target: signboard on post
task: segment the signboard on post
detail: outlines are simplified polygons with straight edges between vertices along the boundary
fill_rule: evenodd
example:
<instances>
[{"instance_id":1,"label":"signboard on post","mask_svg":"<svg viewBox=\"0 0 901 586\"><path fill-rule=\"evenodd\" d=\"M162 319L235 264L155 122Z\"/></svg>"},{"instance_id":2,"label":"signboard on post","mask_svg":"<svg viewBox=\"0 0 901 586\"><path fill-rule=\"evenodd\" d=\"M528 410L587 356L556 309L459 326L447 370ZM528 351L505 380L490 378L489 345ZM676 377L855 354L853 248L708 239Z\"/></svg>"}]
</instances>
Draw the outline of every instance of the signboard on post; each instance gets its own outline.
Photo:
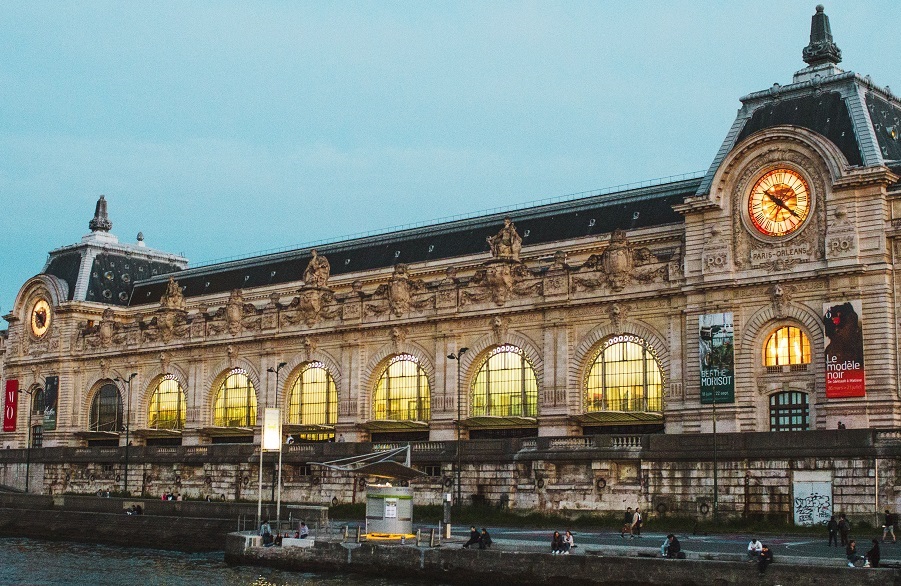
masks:
<instances>
[{"instance_id":1,"label":"signboard on post","mask_svg":"<svg viewBox=\"0 0 901 586\"><path fill-rule=\"evenodd\" d=\"M734 386L734 338L733 315L730 311L725 313L707 314L699 316L700 400L701 404L735 403Z\"/></svg>"},{"instance_id":2,"label":"signboard on post","mask_svg":"<svg viewBox=\"0 0 901 586\"><path fill-rule=\"evenodd\" d=\"M264 412L262 447L262 451L281 451L281 430L280 409L276 408L266 408Z\"/></svg>"}]
</instances>

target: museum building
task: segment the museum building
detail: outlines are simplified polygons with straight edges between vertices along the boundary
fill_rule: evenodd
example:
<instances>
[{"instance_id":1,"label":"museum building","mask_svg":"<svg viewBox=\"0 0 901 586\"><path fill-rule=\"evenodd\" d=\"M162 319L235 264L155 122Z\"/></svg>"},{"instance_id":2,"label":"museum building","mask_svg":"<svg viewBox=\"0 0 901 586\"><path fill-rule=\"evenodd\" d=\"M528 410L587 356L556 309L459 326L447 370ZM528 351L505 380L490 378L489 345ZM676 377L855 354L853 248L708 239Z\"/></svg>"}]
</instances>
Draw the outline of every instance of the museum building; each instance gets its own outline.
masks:
<instances>
[{"instance_id":1,"label":"museum building","mask_svg":"<svg viewBox=\"0 0 901 586\"><path fill-rule=\"evenodd\" d=\"M517 210L193 268L185 258L148 247L139 233L136 243L121 242L111 231L116 199L101 196L82 242L52 250L42 271L22 285L0 338L5 409L3 443L7 447L154 446L259 443L263 408L279 407L285 432L300 442L383 442L711 432L715 419L718 432L762 432L901 427L901 378L899 356L901 240L901 101L868 77L838 68L841 58L822 7L817 7L802 68L791 81L743 97L738 115L705 174Z\"/></svg>"}]
</instances>

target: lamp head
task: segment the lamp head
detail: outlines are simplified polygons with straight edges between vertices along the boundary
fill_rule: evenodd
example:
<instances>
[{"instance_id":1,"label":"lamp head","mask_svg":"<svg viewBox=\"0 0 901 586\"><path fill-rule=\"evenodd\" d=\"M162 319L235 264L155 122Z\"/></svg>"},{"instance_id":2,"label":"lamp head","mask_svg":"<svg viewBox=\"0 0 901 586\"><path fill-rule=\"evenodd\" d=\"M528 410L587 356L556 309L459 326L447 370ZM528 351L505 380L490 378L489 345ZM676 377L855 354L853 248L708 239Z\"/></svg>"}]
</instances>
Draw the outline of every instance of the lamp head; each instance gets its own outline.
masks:
<instances>
[{"instance_id":1,"label":"lamp head","mask_svg":"<svg viewBox=\"0 0 901 586\"><path fill-rule=\"evenodd\" d=\"M468 351L468 348L466 347L462 347L464 348L460 348L458 352L458 356L462 356L464 353Z\"/></svg>"}]
</instances>

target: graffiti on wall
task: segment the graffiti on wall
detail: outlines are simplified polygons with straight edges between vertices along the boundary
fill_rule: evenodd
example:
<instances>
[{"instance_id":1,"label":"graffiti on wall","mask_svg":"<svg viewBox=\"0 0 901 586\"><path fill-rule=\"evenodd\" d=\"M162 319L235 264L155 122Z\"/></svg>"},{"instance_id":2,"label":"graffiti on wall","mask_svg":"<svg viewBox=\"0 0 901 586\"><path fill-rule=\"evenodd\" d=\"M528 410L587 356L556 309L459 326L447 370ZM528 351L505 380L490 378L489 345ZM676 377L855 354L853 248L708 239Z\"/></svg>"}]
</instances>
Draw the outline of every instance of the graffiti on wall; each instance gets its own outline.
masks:
<instances>
[{"instance_id":1,"label":"graffiti on wall","mask_svg":"<svg viewBox=\"0 0 901 586\"><path fill-rule=\"evenodd\" d=\"M794 482L794 520L796 525L809 526L813 525L826 524L832 515L833 504L832 493L832 486L830 482Z\"/></svg>"}]
</instances>

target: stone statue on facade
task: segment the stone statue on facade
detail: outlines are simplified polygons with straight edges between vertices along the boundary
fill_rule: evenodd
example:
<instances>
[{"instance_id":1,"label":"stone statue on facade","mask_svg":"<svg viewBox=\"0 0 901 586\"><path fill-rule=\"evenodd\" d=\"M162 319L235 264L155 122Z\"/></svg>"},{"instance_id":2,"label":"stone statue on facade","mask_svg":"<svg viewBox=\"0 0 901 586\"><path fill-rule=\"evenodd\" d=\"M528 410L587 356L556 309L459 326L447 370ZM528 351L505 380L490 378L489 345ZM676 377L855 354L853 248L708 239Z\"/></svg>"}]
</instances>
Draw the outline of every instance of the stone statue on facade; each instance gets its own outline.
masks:
<instances>
[{"instance_id":1,"label":"stone statue on facade","mask_svg":"<svg viewBox=\"0 0 901 586\"><path fill-rule=\"evenodd\" d=\"M311 258L304 272L303 278L306 287L325 288L330 274L330 264L326 257L318 254L317 249L311 250Z\"/></svg>"},{"instance_id":2,"label":"stone statue on facade","mask_svg":"<svg viewBox=\"0 0 901 586\"><path fill-rule=\"evenodd\" d=\"M493 257L500 259L509 259L515 261L519 261L520 252L522 247L522 238L517 231L515 225L509 217L504 219L504 226L496 235L487 237L486 240L490 248Z\"/></svg>"},{"instance_id":3,"label":"stone statue on facade","mask_svg":"<svg viewBox=\"0 0 901 586\"><path fill-rule=\"evenodd\" d=\"M185 310L185 301L183 293L174 278L170 276L169 279L166 290L161 297L160 302L160 307L163 309Z\"/></svg>"}]
</instances>

